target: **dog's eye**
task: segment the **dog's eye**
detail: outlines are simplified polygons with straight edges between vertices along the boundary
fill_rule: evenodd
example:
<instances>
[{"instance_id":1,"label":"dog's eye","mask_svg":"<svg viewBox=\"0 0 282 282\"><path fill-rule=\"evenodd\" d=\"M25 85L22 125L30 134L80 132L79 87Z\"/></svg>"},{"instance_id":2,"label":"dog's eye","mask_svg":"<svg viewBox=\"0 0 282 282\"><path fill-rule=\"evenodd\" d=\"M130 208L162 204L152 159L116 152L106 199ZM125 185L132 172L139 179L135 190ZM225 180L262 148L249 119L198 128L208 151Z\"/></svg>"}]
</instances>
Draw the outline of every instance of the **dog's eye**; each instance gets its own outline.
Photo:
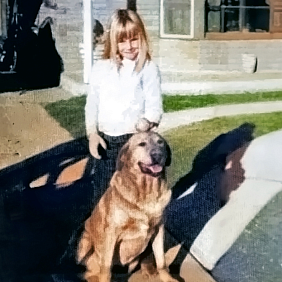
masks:
<instances>
[{"instance_id":1,"label":"dog's eye","mask_svg":"<svg viewBox=\"0 0 282 282\"><path fill-rule=\"evenodd\" d=\"M146 146L146 142L143 142L139 143L139 146L143 147Z\"/></svg>"},{"instance_id":2,"label":"dog's eye","mask_svg":"<svg viewBox=\"0 0 282 282\"><path fill-rule=\"evenodd\" d=\"M160 139L156 142L161 145L162 144L164 144L164 141Z\"/></svg>"}]
</instances>

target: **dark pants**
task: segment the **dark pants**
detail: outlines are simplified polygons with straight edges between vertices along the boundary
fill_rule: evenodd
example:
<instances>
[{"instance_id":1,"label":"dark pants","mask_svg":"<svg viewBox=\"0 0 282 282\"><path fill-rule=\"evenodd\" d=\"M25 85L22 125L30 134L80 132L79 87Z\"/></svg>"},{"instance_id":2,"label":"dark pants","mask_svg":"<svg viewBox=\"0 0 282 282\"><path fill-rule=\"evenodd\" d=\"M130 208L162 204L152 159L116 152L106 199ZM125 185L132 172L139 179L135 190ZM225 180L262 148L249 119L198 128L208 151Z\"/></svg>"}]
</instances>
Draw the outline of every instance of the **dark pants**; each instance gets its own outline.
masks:
<instances>
[{"instance_id":1,"label":"dark pants","mask_svg":"<svg viewBox=\"0 0 282 282\"><path fill-rule=\"evenodd\" d=\"M100 155L102 156L101 160L94 159L93 162L94 169L93 178L93 182L95 197L95 202L102 196L108 187L111 179L116 169L116 163L119 152L123 146L129 139L133 134L127 134L119 136L110 136L100 132L100 135L105 141L107 145L107 150L100 150Z\"/></svg>"}]
</instances>

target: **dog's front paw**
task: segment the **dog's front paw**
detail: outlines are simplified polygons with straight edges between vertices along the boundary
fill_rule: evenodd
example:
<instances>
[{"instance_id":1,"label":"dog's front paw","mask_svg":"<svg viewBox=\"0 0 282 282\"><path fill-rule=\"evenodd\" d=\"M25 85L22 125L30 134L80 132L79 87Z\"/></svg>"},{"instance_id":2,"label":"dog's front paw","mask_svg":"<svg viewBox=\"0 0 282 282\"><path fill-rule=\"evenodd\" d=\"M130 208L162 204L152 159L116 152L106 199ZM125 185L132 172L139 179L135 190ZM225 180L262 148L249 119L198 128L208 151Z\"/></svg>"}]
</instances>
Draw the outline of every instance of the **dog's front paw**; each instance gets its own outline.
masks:
<instances>
[{"instance_id":1,"label":"dog's front paw","mask_svg":"<svg viewBox=\"0 0 282 282\"><path fill-rule=\"evenodd\" d=\"M100 273L99 276L99 282L111 282L111 277L110 273L106 272L102 273Z\"/></svg>"},{"instance_id":2,"label":"dog's front paw","mask_svg":"<svg viewBox=\"0 0 282 282\"><path fill-rule=\"evenodd\" d=\"M96 276L91 276L84 279L88 282L99 282L99 278Z\"/></svg>"},{"instance_id":3,"label":"dog's front paw","mask_svg":"<svg viewBox=\"0 0 282 282\"><path fill-rule=\"evenodd\" d=\"M137 132L148 132L150 130L151 126L150 120L149 122L146 118L141 118L136 125L136 128Z\"/></svg>"},{"instance_id":4,"label":"dog's front paw","mask_svg":"<svg viewBox=\"0 0 282 282\"><path fill-rule=\"evenodd\" d=\"M154 264L152 263L141 263L141 273L144 278L144 279L148 279L154 277L158 274L158 272Z\"/></svg>"},{"instance_id":5,"label":"dog's front paw","mask_svg":"<svg viewBox=\"0 0 282 282\"><path fill-rule=\"evenodd\" d=\"M173 278L166 269L161 269L157 272L159 273L159 277L162 282L179 282L179 281Z\"/></svg>"}]
</instances>

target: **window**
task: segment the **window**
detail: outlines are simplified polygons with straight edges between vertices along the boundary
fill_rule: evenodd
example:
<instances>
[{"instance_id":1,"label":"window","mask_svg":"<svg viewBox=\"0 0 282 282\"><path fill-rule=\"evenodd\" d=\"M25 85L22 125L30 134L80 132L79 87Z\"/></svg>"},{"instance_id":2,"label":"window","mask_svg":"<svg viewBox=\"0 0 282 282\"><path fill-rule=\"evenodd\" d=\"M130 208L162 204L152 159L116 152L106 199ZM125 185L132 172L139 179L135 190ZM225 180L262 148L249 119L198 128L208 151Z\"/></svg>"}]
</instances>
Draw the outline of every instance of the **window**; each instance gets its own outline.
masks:
<instances>
[{"instance_id":1,"label":"window","mask_svg":"<svg viewBox=\"0 0 282 282\"><path fill-rule=\"evenodd\" d=\"M269 7L264 0L239 0L227 0L221 8L222 23L221 28L221 32L230 31L260 32L269 32Z\"/></svg>"},{"instance_id":2,"label":"window","mask_svg":"<svg viewBox=\"0 0 282 282\"><path fill-rule=\"evenodd\" d=\"M212 6L211 3L213 1L208 0L206 5L207 15L207 31L209 32L215 31L223 33L224 32L259 32L257 33L269 32L270 13L270 9L269 4L267 0L222 0L219 6Z\"/></svg>"},{"instance_id":3,"label":"window","mask_svg":"<svg viewBox=\"0 0 282 282\"><path fill-rule=\"evenodd\" d=\"M160 31L161 37L172 38L194 38L194 0L161 0L161 8Z\"/></svg>"}]
</instances>

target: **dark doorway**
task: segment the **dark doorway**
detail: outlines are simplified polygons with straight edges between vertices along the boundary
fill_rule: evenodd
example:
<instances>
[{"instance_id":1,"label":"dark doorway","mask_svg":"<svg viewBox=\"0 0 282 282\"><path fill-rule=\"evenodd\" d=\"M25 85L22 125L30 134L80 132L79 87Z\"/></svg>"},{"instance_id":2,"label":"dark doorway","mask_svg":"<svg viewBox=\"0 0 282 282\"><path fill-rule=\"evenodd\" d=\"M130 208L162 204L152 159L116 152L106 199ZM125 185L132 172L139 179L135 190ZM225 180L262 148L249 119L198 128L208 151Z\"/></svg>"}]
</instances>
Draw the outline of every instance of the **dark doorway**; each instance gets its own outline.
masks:
<instances>
[{"instance_id":1,"label":"dark doorway","mask_svg":"<svg viewBox=\"0 0 282 282\"><path fill-rule=\"evenodd\" d=\"M137 9L136 0L127 0L127 9L129 9L135 12L137 11Z\"/></svg>"}]
</instances>

